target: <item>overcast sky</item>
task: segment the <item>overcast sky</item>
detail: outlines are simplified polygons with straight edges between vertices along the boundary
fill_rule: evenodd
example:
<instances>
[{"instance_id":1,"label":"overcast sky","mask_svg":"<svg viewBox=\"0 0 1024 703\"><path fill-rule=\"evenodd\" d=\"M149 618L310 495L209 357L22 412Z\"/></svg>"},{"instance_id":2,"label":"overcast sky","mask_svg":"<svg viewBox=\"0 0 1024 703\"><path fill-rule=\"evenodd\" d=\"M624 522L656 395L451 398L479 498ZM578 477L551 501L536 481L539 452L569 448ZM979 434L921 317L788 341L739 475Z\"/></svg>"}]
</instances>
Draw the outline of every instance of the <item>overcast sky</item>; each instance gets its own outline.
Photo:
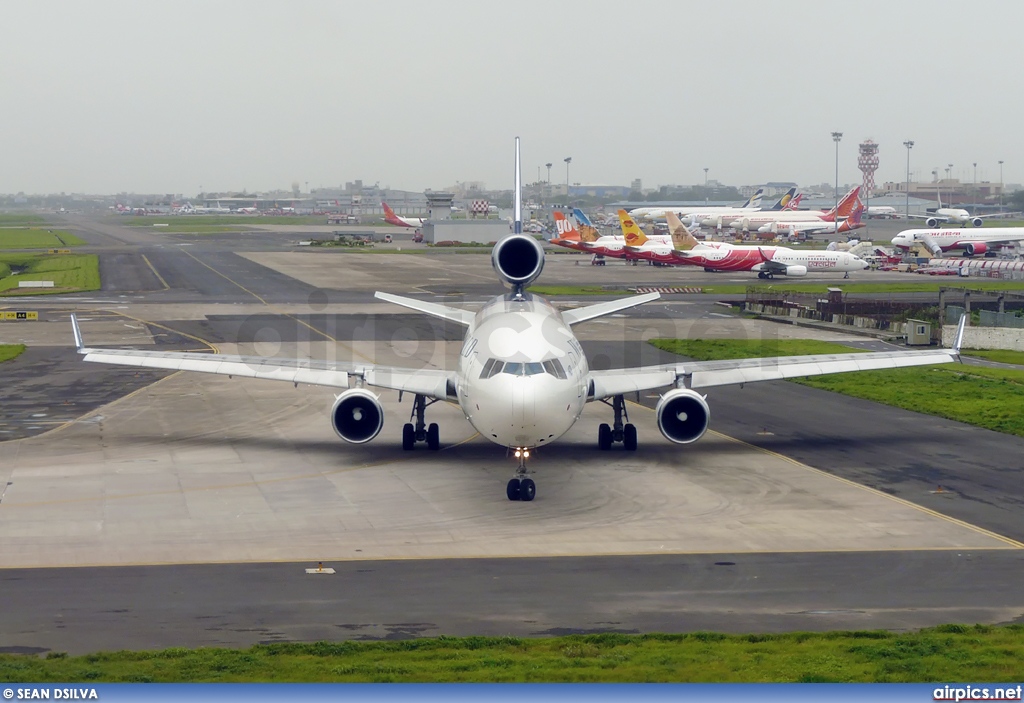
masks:
<instances>
[{"instance_id":1,"label":"overcast sky","mask_svg":"<svg viewBox=\"0 0 1024 703\"><path fill-rule=\"evenodd\" d=\"M538 166L551 161L551 181L564 182L567 155L572 182L622 184L639 177L645 185L702 183L706 166L710 177L733 185L790 180L807 185L834 180L835 152L830 132L842 131L839 180L856 182L856 144L870 137L881 145L876 183L905 179L907 138L915 141L910 168L923 179L952 162L954 175L970 182L976 160L979 180L998 181L1001 158L1006 182L1024 182L1023 2L976 2L558 2L415 2L217 1L185 2L8 0L0 6L4 30L0 50L0 192L147 192L192 194L212 190L335 186L357 178L411 191L480 179L493 188L511 186L512 137L522 136L525 180L536 180Z\"/></svg>"}]
</instances>

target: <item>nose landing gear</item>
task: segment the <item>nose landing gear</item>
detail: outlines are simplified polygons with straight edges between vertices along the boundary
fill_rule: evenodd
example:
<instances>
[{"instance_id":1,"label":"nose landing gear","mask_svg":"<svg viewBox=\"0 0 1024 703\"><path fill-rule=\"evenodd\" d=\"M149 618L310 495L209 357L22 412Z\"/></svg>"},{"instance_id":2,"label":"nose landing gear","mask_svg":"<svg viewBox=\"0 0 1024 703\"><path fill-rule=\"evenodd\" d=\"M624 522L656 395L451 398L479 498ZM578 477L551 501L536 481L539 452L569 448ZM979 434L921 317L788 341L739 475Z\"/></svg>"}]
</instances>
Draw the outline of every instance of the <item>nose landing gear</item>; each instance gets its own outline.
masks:
<instances>
[{"instance_id":1,"label":"nose landing gear","mask_svg":"<svg viewBox=\"0 0 1024 703\"><path fill-rule=\"evenodd\" d=\"M425 396L417 394L414 399L410 420L415 419L415 426L412 422L404 424L402 441L403 449L407 451L413 450L416 443L426 441L428 449L436 451L440 448L439 429L438 423L431 423L428 427L425 422L425 408L438 400L432 400L428 403Z\"/></svg>"},{"instance_id":2,"label":"nose landing gear","mask_svg":"<svg viewBox=\"0 0 1024 703\"><path fill-rule=\"evenodd\" d=\"M507 497L510 501L514 501L518 500L528 502L533 500L536 494L536 484L532 479L527 478L526 459L529 458L529 450L524 448L516 448L515 455L519 462L515 477L508 482L506 491Z\"/></svg>"},{"instance_id":3,"label":"nose landing gear","mask_svg":"<svg viewBox=\"0 0 1024 703\"><path fill-rule=\"evenodd\" d=\"M628 422L628 415L626 411L624 398L621 394L613 397L611 405L614 413L614 422L613 426L603 423L599 426L598 439L599 450L605 451L610 450L613 443L621 442L626 451L637 451L638 442L636 426ZM609 404L606 400L602 400L605 404ZM627 424L622 423L624 418Z\"/></svg>"}]
</instances>

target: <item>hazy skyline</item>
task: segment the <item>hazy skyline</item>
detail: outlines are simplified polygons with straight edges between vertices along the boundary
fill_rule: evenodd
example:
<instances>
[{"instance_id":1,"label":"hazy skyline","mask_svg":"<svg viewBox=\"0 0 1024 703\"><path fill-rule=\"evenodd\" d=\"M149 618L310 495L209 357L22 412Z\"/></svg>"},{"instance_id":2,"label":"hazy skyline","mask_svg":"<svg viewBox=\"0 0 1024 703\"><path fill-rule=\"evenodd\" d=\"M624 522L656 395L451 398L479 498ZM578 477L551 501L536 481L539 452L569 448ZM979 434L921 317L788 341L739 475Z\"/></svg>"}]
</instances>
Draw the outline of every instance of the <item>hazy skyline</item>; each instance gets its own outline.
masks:
<instances>
[{"instance_id":1,"label":"hazy skyline","mask_svg":"<svg viewBox=\"0 0 1024 703\"><path fill-rule=\"evenodd\" d=\"M1017 36L1024 8L1013 3L881 2L844 3L796 2L665 3L645 2L392 3L282 2L21 2L4 4L5 41L0 45L0 87L4 98L0 192L175 193L228 190L334 186L356 179L411 191L478 179L491 188L510 188L513 136L522 136L524 179L535 180L538 166L552 161L551 181L565 183L564 158L571 155L570 180L587 184L695 184L709 178L736 185L769 181L834 182L836 149L829 132L841 130L839 182L860 182L856 144L870 137L881 145L876 184L906 178L906 139L912 139L911 170L924 181L953 162L953 176L971 182L976 161L978 180L998 181L1001 159L1006 183L1024 181L1024 135L1016 124L1024 99L1015 80L1023 50Z\"/></svg>"}]
</instances>

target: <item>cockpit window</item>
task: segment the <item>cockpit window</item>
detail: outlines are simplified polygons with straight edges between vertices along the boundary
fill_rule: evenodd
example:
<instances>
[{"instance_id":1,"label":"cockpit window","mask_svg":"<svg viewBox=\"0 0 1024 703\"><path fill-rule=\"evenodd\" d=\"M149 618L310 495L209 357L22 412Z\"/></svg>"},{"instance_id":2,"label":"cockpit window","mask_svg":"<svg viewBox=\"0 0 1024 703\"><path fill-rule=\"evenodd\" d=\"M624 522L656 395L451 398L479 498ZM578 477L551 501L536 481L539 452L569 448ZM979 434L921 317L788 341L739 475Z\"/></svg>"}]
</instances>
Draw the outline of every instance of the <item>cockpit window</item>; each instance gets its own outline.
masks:
<instances>
[{"instance_id":1,"label":"cockpit window","mask_svg":"<svg viewBox=\"0 0 1024 703\"><path fill-rule=\"evenodd\" d=\"M547 373L559 379L566 379L567 375L564 367L559 359L552 359L542 362L503 362L497 359L491 358L484 365L480 375L480 379L487 379L502 373L517 376L531 376Z\"/></svg>"},{"instance_id":2,"label":"cockpit window","mask_svg":"<svg viewBox=\"0 0 1024 703\"><path fill-rule=\"evenodd\" d=\"M557 359L550 359L550 360L543 362L543 367L546 373L548 373L559 379L566 379L566 374L561 362Z\"/></svg>"},{"instance_id":3,"label":"cockpit window","mask_svg":"<svg viewBox=\"0 0 1024 703\"><path fill-rule=\"evenodd\" d=\"M481 373L480 378L483 379L491 378L501 372L504 365L503 362L494 358L490 358L485 364Z\"/></svg>"}]
</instances>

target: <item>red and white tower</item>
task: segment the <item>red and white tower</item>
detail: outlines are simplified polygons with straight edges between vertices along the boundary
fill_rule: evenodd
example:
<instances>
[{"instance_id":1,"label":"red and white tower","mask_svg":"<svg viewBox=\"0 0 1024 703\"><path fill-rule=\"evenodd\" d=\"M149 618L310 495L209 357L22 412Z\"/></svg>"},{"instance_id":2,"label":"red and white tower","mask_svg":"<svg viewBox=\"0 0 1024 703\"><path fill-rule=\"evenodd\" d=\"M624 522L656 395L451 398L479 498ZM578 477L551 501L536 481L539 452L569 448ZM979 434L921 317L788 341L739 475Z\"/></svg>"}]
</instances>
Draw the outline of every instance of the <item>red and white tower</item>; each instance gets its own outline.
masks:
<instances>
[{"instance_id":1,"label":"red and white tower","mask_svg":"<svg viewBox=\"0 0 1024 703\"><path fill-rule=\"evenodd\" d=\"M862 190L864 191L865 197L870 198L873 193L874 185L874 174L879 165L878 150L878 146L873 140L869 139L859 145L858 168L863 172Z\"/></svg>"}]
</instances>

